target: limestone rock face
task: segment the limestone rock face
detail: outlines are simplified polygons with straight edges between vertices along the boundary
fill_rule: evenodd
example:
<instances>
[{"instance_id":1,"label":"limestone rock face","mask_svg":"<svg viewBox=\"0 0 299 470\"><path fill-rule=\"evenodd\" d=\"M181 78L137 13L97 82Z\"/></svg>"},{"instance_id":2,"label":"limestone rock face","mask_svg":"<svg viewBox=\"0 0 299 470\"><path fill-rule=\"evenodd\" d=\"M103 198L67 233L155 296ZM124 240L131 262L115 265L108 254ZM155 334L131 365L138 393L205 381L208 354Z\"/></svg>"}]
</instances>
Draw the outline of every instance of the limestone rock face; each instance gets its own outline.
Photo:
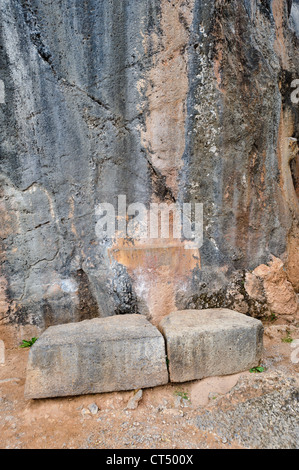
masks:
<instances>
[{"instance_id":1,"label":"limestone rock face","mask_svg":"<svg viewBox=\"0 0 299 470\"><path fill-rule=\"evenodd\" d=\"M190 310L173 312L161 321L159 328L166 340L170 379L173 382L183 382L215 376L229 375L244 371L259 365L263 349L263 326L261 321L227 309L208 309L206 310Z\"/></svg>"},{"instance_id":2,"label":"limestone rock face","mask_svg":"<svg viewBox=\"0 0 299 470\"><path fill-rule=\"evenodd\" d=\"M173 2L166 0L67 0L52 3L47 0L2 0L0 6L0 209L1 264L0 281L0 330L10 342L16 338L13 327L34 329L34 335L53 325L112 315L142 313L155 324L173 310L190 308L229 307L257 317L272 310L265 296L250 296L244 287L246 273L270 262L273 256L282 261L293 288L298 292L298 168L299 106L296 93L299 65L298 42L298 1L272 0L180 0ZM140 202L148 208L150 203L202 203L204 216L203 245L187 251L183 240L121 237L99 240L96 231L99 216L95 210L100 203L110 203L117 209L119 195L126 196L126 206ZM126 220L117 213L116 221Z\"/></svg>"},{"instance_id":3,"label":"limestone rock face","mask_svg":"<svg viewBox=\"0 0 299 470\"><path fill-rule=\"evenodd\" d=\"M164 340L160 332L143 317L139 315L123 315L125 316L89 320L50 327L46 330L31 348L29 355L25 388L25 397L30 398L42 398L95 393L151 387L168 383L168 375L165 356L165 347Z\"/></svg>"}]
</instances>

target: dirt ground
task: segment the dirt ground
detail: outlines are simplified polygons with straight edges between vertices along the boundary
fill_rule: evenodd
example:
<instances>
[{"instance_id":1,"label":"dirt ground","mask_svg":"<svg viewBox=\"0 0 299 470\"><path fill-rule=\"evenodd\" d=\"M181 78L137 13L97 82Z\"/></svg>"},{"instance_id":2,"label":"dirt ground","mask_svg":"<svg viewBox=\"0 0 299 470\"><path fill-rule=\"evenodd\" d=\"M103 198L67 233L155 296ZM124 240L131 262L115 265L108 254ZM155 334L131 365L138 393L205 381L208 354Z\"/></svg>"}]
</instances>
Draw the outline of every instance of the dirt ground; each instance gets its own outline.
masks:
<instances>
[{"instance_id":1,"label":"dirt ground","mask_svg":"<svg viewBox=\"0 0 299 470\"><path fill-rule=\"evenodd\" d=\"M255 399L266 397L271 399L280 388L286 389L291 386L299 390L299 328L294 326L269 324L265 326L263 363L266 371L259 373L245 372L231 376L210 378L181 384L174 384L143 390L143 395L136 410L125 409L134 392L120 392L51 399L31 400L24 400L24 389L28 349L17 348L6 350L6 360L4 365L0 366L0 449L7 449L225 449L252 448L263 444L253 445L249 438L246 442L244 430L231 432L235 419L242 417L245 405L255 406ZM231 416L225 425L211 418L222 413ZM270 407L273 411L270 421L282 419L270 401ZM94 415L87 407L96 403L98 410ZM210 416L209 426L201 417ZM294 447L294 433L290 439L290 447ZM283 342L289 338L293 338L293 342ZM289 445L286 438L284 448Z\"/></svg>"}]
</instances>

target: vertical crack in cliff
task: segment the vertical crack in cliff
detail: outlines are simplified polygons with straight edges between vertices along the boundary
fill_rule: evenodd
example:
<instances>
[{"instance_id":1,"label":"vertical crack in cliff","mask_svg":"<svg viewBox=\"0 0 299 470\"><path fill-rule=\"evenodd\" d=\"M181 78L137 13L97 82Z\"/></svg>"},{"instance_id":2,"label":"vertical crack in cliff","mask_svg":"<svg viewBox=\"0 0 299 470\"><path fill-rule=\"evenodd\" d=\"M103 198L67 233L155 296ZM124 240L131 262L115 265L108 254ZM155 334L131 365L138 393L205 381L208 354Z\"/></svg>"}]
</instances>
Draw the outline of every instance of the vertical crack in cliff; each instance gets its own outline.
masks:
<instances>
[{"instance_id":1,"label":"vertical crack in cliff","mask_svg":"<svg viewBox=\"0 0 299 470\"><path fill-rule=\"evenodd\" d=\"M55 72L52 66L52 55L48 48L45 44L42 38L42 34L36 17L33 12L32 8L28 0L21 0L22 10L23 8L24 19L29 29L29 33L30 39L32 43L36 48L39 55L42 59L44 61L51 67L54 73Z\"/></svg>"},{"instance_id":2,"label":"vertical crack in cliff","mask_svg":"<svg viewBox=\"0 0 299 470\"><path fill-rule=\"evenodd\" d=\"M152 180L153 188L154 192L158 198L162 201L169 201L175 203L176 199L172 192L171 188L169 188L166 184L166 176L162 175L162 173L156 168L155 167L151 161L147 156L146 152L143 152L144 154L149 167L152 174Z\"/></svg>"}]
</instances>

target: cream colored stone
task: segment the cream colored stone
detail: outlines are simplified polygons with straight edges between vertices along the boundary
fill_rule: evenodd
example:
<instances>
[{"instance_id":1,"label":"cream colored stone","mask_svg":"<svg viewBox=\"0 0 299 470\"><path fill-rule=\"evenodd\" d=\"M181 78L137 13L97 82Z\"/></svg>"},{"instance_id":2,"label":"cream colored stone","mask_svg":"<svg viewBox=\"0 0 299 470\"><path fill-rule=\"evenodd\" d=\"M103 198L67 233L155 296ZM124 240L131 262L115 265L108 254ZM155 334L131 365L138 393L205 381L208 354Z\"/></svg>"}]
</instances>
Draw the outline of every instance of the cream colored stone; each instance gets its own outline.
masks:
<instances>
[{"instance_id":1,"label":"cream colored stone","mask_svg":"<svg viewBox=\"0 0 299 470\"><path fill-rule=\"evenodd\" d=\"M228 309L207 309L205 310L184 310L171 313L160 322L159 328L166 340L170 379L173 382L184 382L214 376L230 375L247 370L258 365L261 358L263 347L263 324L258 320Z\"/></svg>"},{"instance_id":2,"label":"cream colored stone","mask_svg":"<svg viewBox=\"0 0 299 470\"><path fill-rule=\"evenodd\" d=\"M159 331L142 316L129 314L60 325L48 328L30 349L25 388L25 397L30 398L41 398L107 392L151 387L168 383L168 373L166 364L164 339Z\"/></svg>"}]
</instances>

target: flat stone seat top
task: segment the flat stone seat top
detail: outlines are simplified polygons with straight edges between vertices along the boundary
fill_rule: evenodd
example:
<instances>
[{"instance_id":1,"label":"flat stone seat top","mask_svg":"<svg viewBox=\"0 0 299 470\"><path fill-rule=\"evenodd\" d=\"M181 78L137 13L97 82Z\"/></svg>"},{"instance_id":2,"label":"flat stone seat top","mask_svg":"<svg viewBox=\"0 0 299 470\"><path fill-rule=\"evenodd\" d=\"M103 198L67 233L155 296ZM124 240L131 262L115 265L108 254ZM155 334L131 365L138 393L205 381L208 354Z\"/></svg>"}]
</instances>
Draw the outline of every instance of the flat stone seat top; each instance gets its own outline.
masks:
<instances>
[{"instance_id":1,"label":"flat stone seat top","mask_svg":"<svg viewBox=\"0 0 299 470\"><path fill-rule=\"evenodd\" d=\"M175 331L176 327L179 335L182 329L185 330L190 329L192 332L213 330L218 327L224 330L228 330L232 328L244 327L248 326L249 328L255 325L261 325L260 321L256 319L226 308L210 308L212 309L198 310L193 309L187 310L182 310L173 312L161 320L160 325L165 328L171 324L171 328Z\"/></svg>"},{"instance_id":2,"label":"flat stone seat top","mask_svg":"<svg viewBox=\"0 0 299 470\"><path fill-rule=\"evenodd\" d=\"M97 318L74 323L70 323L52 326L45 330L39 339L39 343L43 342L44 346L48 343L52 345L54 341L55 345L75 343L77 339L79 342L86 341L90 343L94 341L98 342L102 338L106 342L113 341L117 341L159 337L160 333L144 316L136 314L120 315L102 318ZM101 335L99 338L99 331Z\"/></svg>"}]
</instances>

